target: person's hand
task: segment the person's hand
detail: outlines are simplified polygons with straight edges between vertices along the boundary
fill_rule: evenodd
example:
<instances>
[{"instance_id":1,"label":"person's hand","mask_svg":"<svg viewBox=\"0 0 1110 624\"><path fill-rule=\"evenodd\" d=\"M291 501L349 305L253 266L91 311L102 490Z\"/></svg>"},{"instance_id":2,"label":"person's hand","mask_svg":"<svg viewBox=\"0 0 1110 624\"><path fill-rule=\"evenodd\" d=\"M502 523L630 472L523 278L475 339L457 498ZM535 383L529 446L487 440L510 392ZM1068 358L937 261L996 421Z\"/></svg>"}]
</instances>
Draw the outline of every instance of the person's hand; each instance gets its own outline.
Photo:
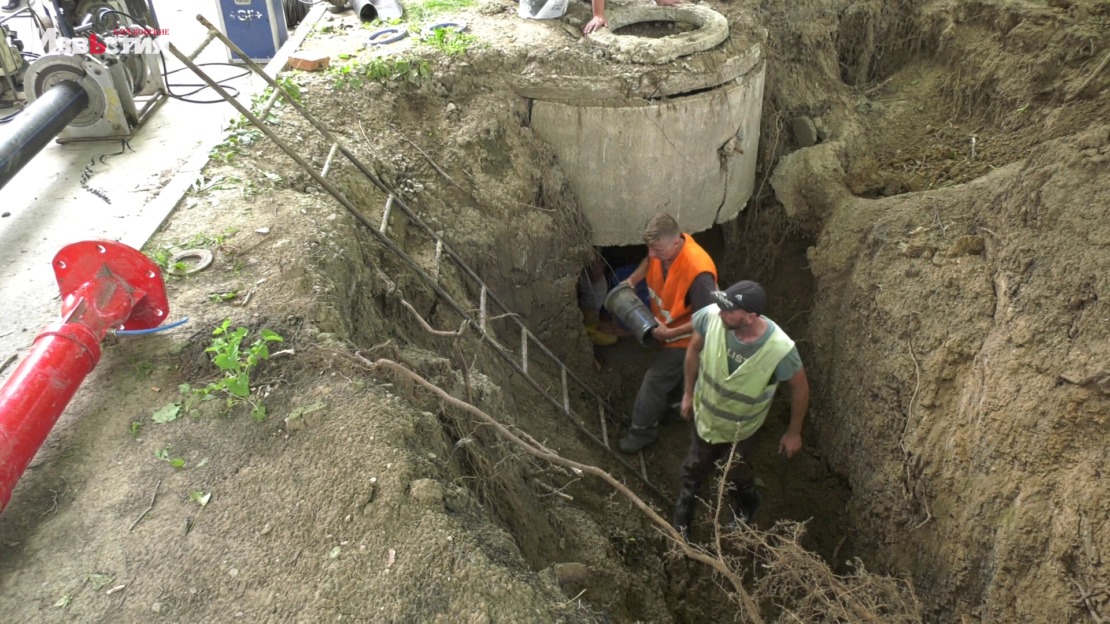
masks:
<instances>
[{"instance_id":1,"label":"person's hand","mask_svg":"<svg viewBox=\"0 0 1110 624\"><path fill-rule=\"evenodd\" d=\"M668 326L660 325L653 329L652 334L655 339L660 342L665 342L674 336Z\"/></svg>"},{"instance_id":2,"label":"person's hand","mask_svg":"<svg viewBox=\"0 0 1110 624\"><path fill-rule=\"evenodd\" d=\"M788 431L782 438L780 442L779 453L785 452L787 457L791 457L802 448L802 442L800 434Z\"/></svg>"},{"instance_id":3,"label":"person's hand","mask_svg":"<svg viewBox=\"0 0 1110 624\"><path fill-rule=\"evenodd\" d=\"M656 5L661 6L676 6L680 4L682 0L654 0Z\"/></svg>"},{"instance_id":4,"label":"person's hand","mask_svg":"<svg viewBox=\"0 0 1110 624\"><path fill-rule=\"evenodd\" d=\"M594 16L586 25L583 30L583 34L589 34L599 29L608 27L608 21L602 16Z\"/></svg>"},{"instance_id":5,"label":"person's hand","mask_svg":"<svg viewBox=\"0 0 1110 624\"><path fill-rule=\"evenodd\" d=\"M693 416L693 396L689 393L684 393L681 405L681 416L688 421L692 420Z\"/></svg>"}]
</instances>

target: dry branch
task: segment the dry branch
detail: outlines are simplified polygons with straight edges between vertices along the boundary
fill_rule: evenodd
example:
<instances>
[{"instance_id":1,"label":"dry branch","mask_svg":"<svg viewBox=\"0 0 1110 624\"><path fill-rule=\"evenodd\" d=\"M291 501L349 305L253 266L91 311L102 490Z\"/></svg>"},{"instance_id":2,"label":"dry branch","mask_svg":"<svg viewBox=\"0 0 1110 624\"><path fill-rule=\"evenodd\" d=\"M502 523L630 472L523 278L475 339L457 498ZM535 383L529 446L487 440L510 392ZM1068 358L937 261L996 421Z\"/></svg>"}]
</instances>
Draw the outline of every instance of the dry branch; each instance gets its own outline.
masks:
<instances>
[{"instance_id":1,"label":"dry branch","mask_svg":"<svg viewBox=\"0 0 1110 624\"><path fill-rule=\"evenodd\" d=\"M744 525L728 535L729 544L740 548L754 555L756 567L765 572L757 581L755 593L762 598L773 597L784 609L779 621L816 622L921 623L918 603L909 584L896 579L868 574L857 559L853 574L842 576L835 575L826 563L799 543L805 531L804 524L781 520L770 533L754 530Z\"/></svg>"},{"instance_id":2,"label":"dry branch","mask_svg":"<svg viewBox=\"0 0 1110 624\"><path fill-rule=\"evenodd\" d=\"M594 466L583 464L567 459L547 450L541 450L526 442L485 412L452 396L415 373L393 361L380 359L370 364L360 357L372 370L387 369L399 374L422 386L448 404L468 412L497 431L501 436L533 457L596 476L620 492L655 524L658 530L677 544L686 556L708 565L727 579L739 597L746 614L755 623L764 624L758 606L743 585L742 578L719 559L701 549L686 543L672 526L626 486L603 470Z\"/></svg>"},{"instance_id":3,"label":"dry branch","mask_svg":"<svg viewBox=\"0 0 1110 624\"><path fill-rule=\"evenodd\" d=\"M621 494L649 518L659 532L676 546L686 556L709 566L727 580L742 608L741 615L758 624L764 622L758 606L761 601L771 601L782 609L782 621L817 622L860 622L920 624L919 604L909 584L899 579L868 574L857 559L853 574L837 576L822 559L799 545L805 530L803 523L779 522L771 532L761 532L745 525L718 538L718 549L715 554L685 541L672 526L626 486L602 469L563 458L523 432L518 434L483 411L454 397L417 374L395 362L381 359L371 363L360 356L359 360L372 371L390 370L418 384L446 403L472 415L483 424L490 426L504 439L528 455L552 465L568 468L576 475L587 473L600 478ZM723 551L723 545L755 556L755 568L764 574L755 580L755 596L745 588L740 570L754 567ZM725 490L720 489L717 496L723 497Z\"/></svg>"},{"instance_id":4,"label":"dry branch","mask_svg":"<svg viewBox=\"0 0 1110 624\"><path fill-rule=\"evenodd\" d=\"M137 525L152 509L155 503L155 500L162 481L163 480L159 479L155 488L149 505L129 528L128 531L132 531Z\"/></svg>"},{"instance_id":5,"label":"dry branch","mask_svg":"<svg viewBox=\"0 0 1110 624\"><path fill-rule=\"evenodd\" d=\"M558 496L570 501L574 501L574 497L562 491L571 484L569 483L561 488L556 488L542 481L536 480L535 483L540 487L550 493L549 494Z\"/></svg>"},{"instance_id":6,"label":"dry branch","mask_svg":"<svg viewBox=\"0 0 1110 624\"><path fill-rule=\"evenodd\" d=\"M448 174L423 150L414 142L401 132L401 130L396 126L390 123L389 127L421 154L435 170L455 186L470 196L470 192L458 183Z\"/></svg>"},{"instance_id":7,"label":"dry branch","mask_svg":"<svg viewBox=\"0 0 1110 624\"><path fill-rule=\"evenodd\" d=\"M1091 83L1106 67L1110 62L1110 53L1108 53L1096 68L1080 85L1080 86L1071 93L1065 97L1065 101L1068 102L1074 99L1084 91Z\"/></svg>"},{"instance_id":8,"label":"dry branch","mask_svg":"<svg viewBox=\"0 0 1110 624\"><path fill-rule=\"evenodd\" d=\"M414 307L405 300L401 298L401 304L412 313L412 314L419 322L423 329L432 335L444 337L460 337L467 326L468 322L464 320L459 330L453 332L437 330L431 327L429 323L416 311Z\"/></svg>"}]
</instances>

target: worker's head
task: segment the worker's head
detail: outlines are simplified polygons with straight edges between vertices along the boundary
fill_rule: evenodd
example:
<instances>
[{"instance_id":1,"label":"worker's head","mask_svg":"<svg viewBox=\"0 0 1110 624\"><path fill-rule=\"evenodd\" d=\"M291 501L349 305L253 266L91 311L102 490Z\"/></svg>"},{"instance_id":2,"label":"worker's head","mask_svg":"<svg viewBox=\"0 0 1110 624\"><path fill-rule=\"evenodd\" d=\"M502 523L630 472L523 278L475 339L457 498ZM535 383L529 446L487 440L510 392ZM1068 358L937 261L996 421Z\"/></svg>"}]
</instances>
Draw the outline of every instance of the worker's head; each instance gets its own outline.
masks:
<instances>
[{"instance_id":1,"label":"worker's head","mask_svg":"<svg viewBox=\"0 0 1110 624\"><path fill-rule=\"evenodd\" d=\"M649 249L649 257L656 258L664 262L671 262L678 254L684 242L681 231L675 219L668 214L660 213L650 219L644 231L643 239Z\"/></svg>"},{"instance_id":2,"label":"worker's head","mask_svg":"<svg viewBox=\"0 0 1110 624\"><path fill-rule=\"evenodd\" d=\"M742 329L755 322L764 311L766 304L766 296L762 287L756 282L745 280L734 284L723 291L716 291L711 294L720 311L719 315L725 327L731 330L737 330Z\"/></svg>"}]
</instances>

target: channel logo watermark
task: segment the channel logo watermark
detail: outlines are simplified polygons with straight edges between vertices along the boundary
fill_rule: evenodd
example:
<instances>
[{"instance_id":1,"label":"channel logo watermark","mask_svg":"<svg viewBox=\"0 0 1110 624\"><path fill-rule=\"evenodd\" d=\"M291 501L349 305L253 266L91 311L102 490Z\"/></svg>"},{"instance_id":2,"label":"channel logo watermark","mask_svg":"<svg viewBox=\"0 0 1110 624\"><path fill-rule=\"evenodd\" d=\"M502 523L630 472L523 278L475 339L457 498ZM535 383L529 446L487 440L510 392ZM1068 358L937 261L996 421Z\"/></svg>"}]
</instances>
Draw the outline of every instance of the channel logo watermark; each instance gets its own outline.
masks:
<instances>
[{"instance_id":1,"label":"channel logo watermark","mask_svg":"<svg viewBox=\"0 0 1110 624\"><path fill-rule=\"evenodd\" d=\"M154 54L168 51L164 46L164 36L168 35L168 29L123 28L115 29L112 35L103 37L93 32L86 37L69 38L61 36L59 30L51 28L46 30L40 42L47 53L56 53L66 55L79 55L83 54L100 55Z\"/></svg>"}]
</instances>

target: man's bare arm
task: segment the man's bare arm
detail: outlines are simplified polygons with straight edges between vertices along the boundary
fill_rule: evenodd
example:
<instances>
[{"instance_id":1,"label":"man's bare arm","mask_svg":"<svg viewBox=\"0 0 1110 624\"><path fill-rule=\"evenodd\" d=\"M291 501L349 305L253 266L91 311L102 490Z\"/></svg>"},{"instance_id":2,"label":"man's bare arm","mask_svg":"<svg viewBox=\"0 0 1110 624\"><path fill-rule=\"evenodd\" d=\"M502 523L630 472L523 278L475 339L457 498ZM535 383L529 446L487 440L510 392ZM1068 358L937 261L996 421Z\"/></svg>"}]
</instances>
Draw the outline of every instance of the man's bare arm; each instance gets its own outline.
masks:
<instances>
[{"instance_id":1,"label":"man's bare arm","mask_svg":"<svg viewBox=\"0 0 1110 624\"><path fill-rule=\"evenodd\" d=\"M809 392L808 380L803 366L787 383L791 389L791 417L790 424L780 443L779 452L785 451L788 457L792 457L802 447L801 434L804 420L808 410Z\"/></svg>"},{"instance_id":2,"label":"man's bare arm","mask_svg":"<svg viewBox=\"0 0 1110 624\"><path fill-rule=\"evenodd\" d=\"M583 34L589 34L601 28L609 27L604 15L605 5L605 0L592 0L592 5L593 17L586 25L583 30Z\"/></svg>"},{"instance_id":3,"label":"man's bare arm","mask_svg":"<svg viewBox=\"0 0 1110 624\"><path fill-rule=\"evenodd\" d=\"M645 257L635 271L625 280L631 287L635 288L637 284L645 278L648 270L648 266L649 258Z\"/></svg>"},{"instance_id":4,"label":"man's bare arm","mask_svg":"<svg viewBox=\"0 0 1110 624\"><path fill-rule=\"evenodd\" d=\"M687 420L691 420L693 416L693 395L700 365L700 356L705 344L704 336L694 331L693 338L687 348L684 364L685 387L682 401L681 414Z\"/></svg>"}]
</instances>

